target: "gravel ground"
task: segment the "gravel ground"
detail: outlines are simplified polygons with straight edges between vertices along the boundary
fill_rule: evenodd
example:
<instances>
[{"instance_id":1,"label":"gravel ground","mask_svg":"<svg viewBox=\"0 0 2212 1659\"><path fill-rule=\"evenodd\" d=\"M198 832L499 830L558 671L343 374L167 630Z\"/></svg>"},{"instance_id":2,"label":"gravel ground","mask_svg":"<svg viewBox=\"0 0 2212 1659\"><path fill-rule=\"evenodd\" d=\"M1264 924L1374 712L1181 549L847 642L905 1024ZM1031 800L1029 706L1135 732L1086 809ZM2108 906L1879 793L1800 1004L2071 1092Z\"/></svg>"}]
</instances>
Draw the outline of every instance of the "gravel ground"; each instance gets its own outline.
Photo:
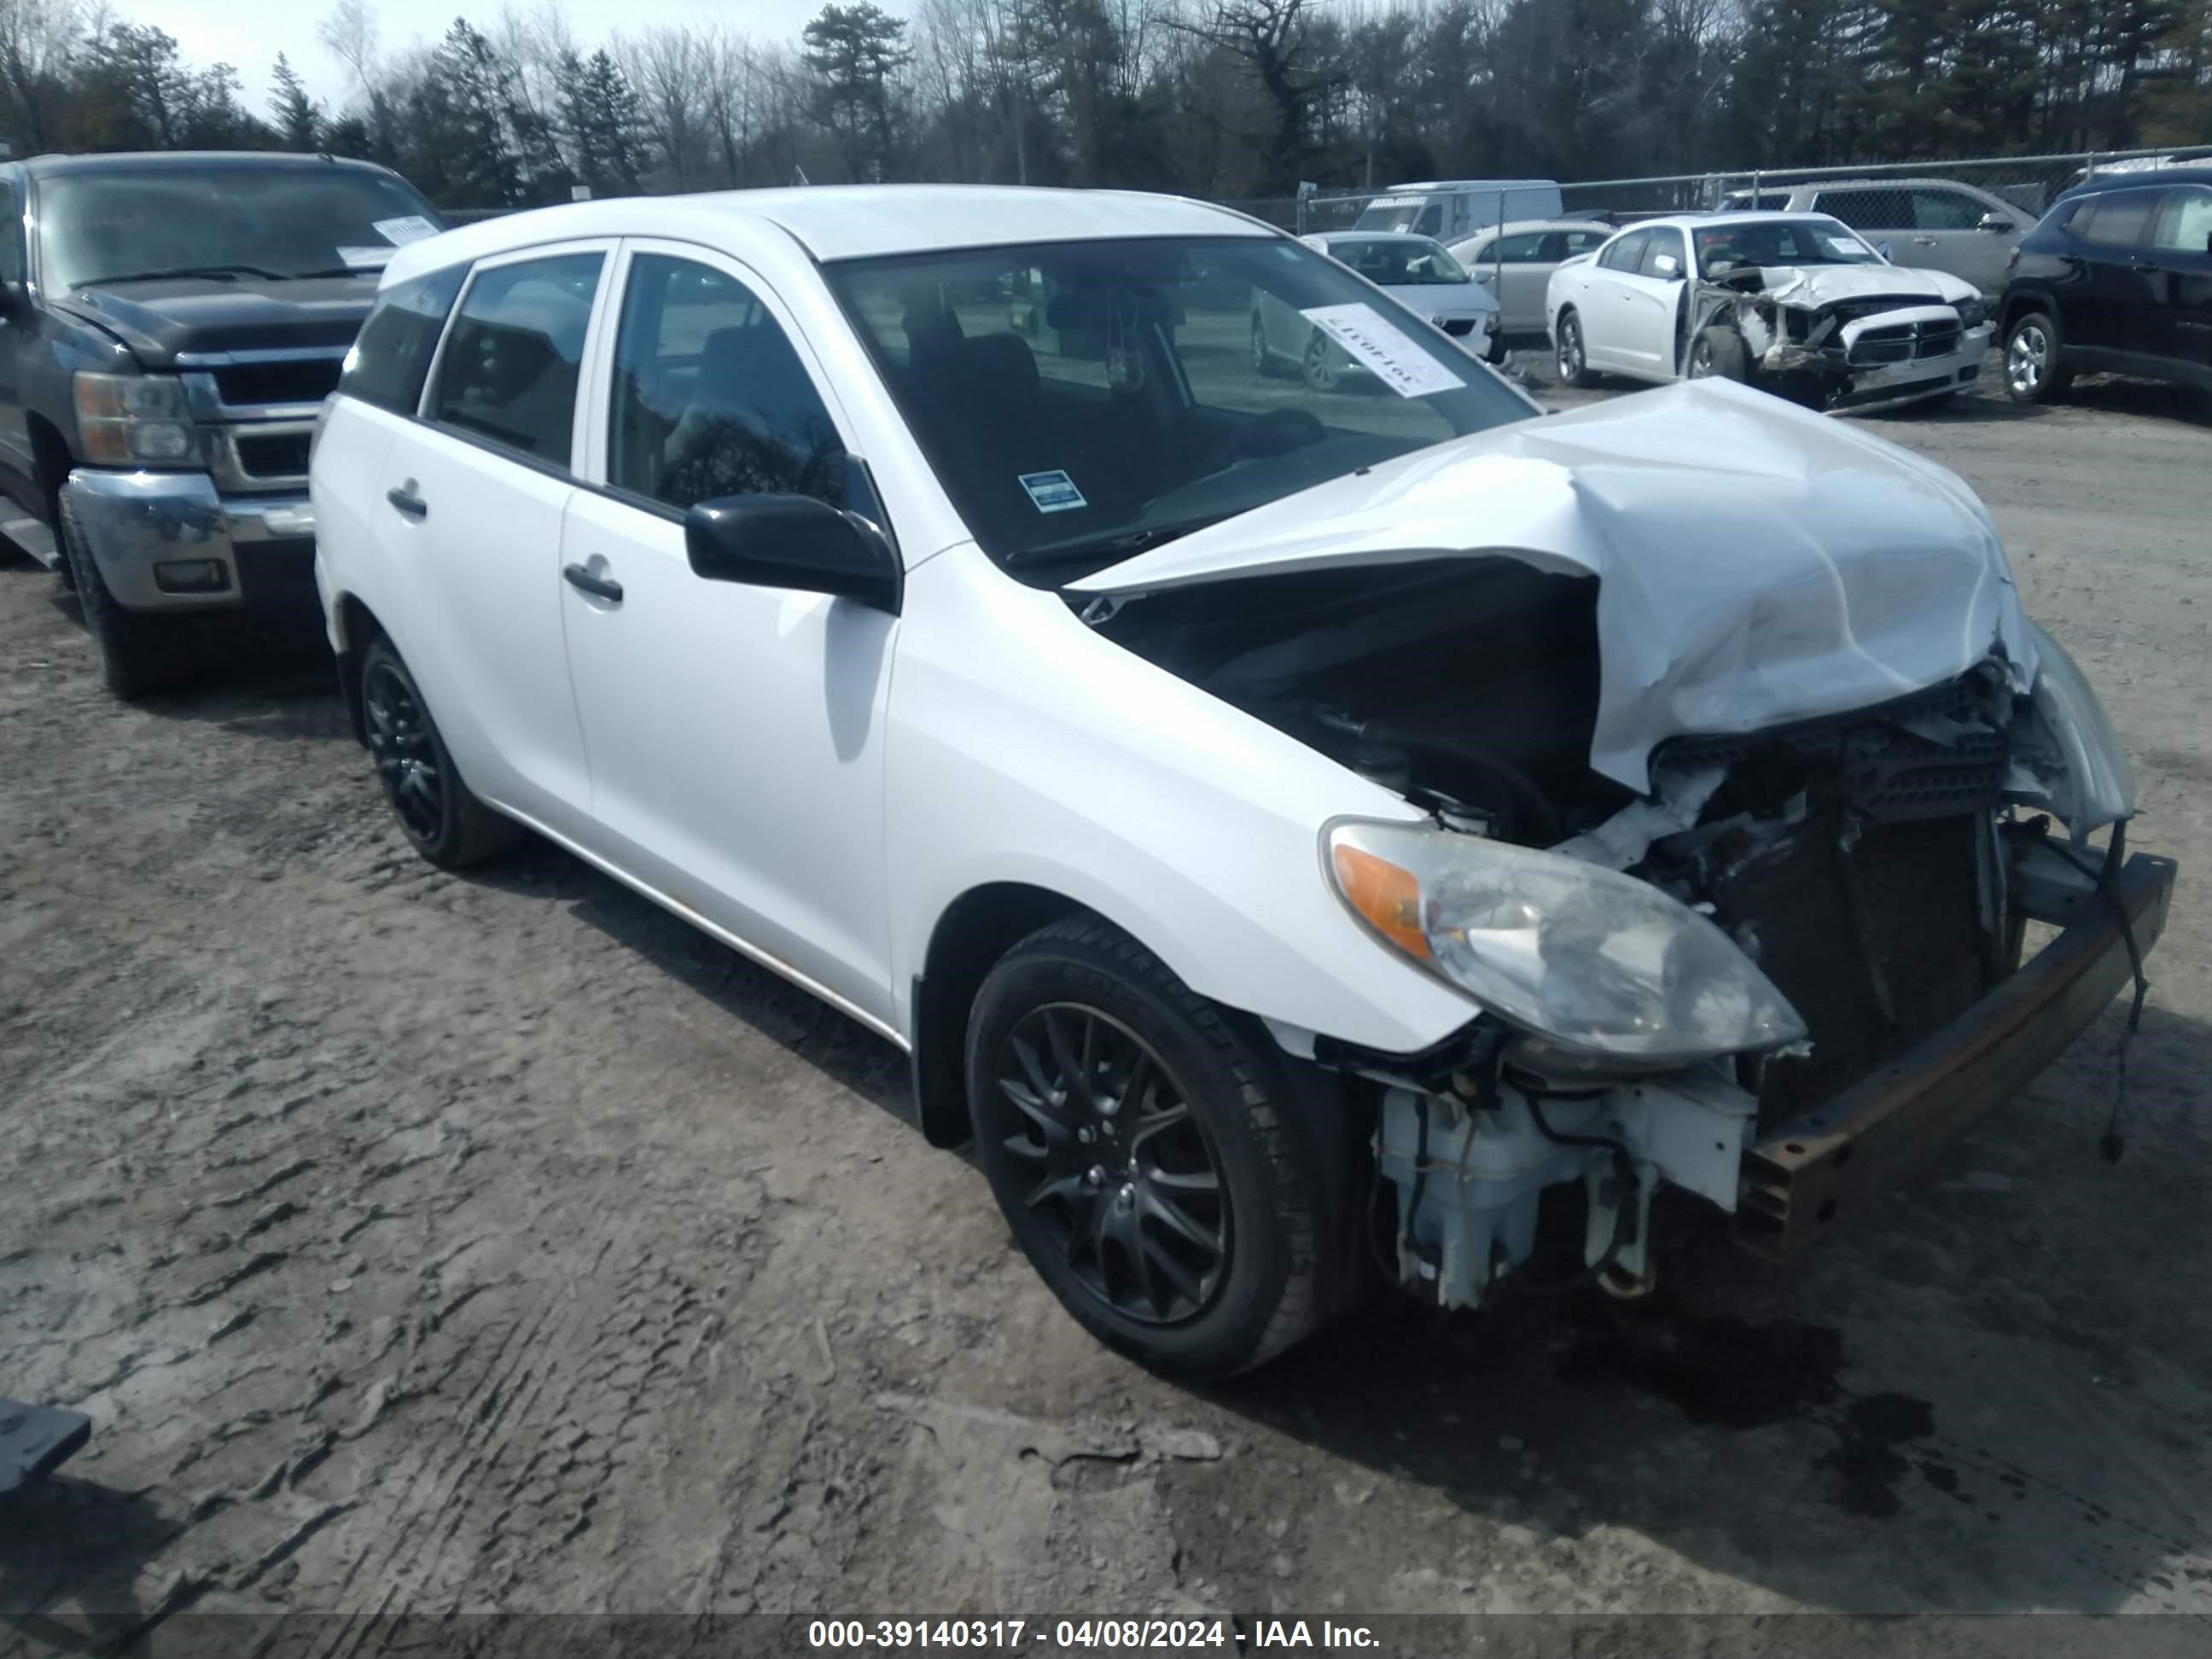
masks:
<instances>
[{"instance_id":1,"label":"gravel ground","mask_svg":"<svg viewBox=\"0 0 2212 1659\"><path fill-rule=\"evenodd\" d=\"M890 1050L598 875L542 846L465 880L419 864L399 841L313 659L137 710L106 698L72 609L33 566L0 561L0 1390L88 1411L94 1438L58 1480L0 1506L0 1641L76 1645L175 1609L305 1609L397 1611L852 1612L2131 1610L2197 1643L2212 1613L2212 1255L2200 1083L2212 1054L2212 914L2195 897L2212 854L2204 704L2212 696L2212 449L2199 405L2182 393L2111 382L2051 411L1976 398L1946 413L1868 424L1960 470L1991 503L2031 605L2100 686L2138 769L2141 847L2179 858L2185 879L2131 1064L2136 1127L2124 1162L2099 1159L2118 1013L1948 1158L1929 1183L1778 1276L1692 1227L1669 1254L1656 1306L1527 1300L1475 1318L1387 1307L1231 1389L1200 1393L1161 1384L1086 1340L1014 1255L980 1177L896 1119L904 1070Z\"/></svg>"}]
</instances>

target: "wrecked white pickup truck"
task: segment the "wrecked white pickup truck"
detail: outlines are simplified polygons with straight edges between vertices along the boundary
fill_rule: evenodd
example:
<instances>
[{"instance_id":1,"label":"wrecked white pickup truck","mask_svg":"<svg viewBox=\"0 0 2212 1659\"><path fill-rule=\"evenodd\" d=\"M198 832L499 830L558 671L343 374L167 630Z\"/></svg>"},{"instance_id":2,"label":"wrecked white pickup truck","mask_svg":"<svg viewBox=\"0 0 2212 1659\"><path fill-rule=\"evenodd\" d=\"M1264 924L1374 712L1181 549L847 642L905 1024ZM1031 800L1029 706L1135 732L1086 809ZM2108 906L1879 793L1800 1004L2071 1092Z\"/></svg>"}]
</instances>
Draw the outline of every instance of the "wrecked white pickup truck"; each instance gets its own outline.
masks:
<instances>
[{"instance_id":1,"label":"wrecked white pickup truck","mask_svg":"<svg viewBox=\"0 0 2212 1659\"><path fill-rule=\"evenodd\" d=\"M1816 214L1694 214L1644 222L1620 233L1589 256L1560 265L1547 287L1547 319L1563 382L1585 387L1607 373L1658 382L1715 377L1743 381L1821 410L1863 412L1949 398L1977 380L1990 337L1981 297L1971 284L1946 272L1898 267L1839 221Z\"/></svg>"}]
</instances>

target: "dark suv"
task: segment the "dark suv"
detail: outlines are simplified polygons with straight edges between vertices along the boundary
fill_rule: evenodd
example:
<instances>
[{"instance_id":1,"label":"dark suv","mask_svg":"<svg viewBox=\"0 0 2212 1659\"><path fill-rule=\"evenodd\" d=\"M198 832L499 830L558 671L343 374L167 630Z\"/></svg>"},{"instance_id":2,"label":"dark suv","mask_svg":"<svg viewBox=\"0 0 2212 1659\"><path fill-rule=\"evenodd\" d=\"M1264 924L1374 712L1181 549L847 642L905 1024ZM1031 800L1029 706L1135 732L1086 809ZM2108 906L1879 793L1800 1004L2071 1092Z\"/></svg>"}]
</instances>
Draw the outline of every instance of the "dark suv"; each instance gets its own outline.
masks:
<instances>
[{"instance_id":1,"label":"dark suv","mask_svg":"<svg viewBox=\"0 0 2212 1659\"><path fill-rule=\"evenodd\" d=\"M432 209L406 181L383 167L310 155L169 153L43 157L0 167L0 489L17 504L0 532L76 591L110 690L127 698L175 684L235 639L234 612L295 609L304 625L316 626L313 520L306 481L312 424L374 300L380 267L398 246L443 228Z\"/></svg>"},{"instance_id":2,"label":"dark suv","mask_svg":"<svg viewBox=\"0 0 2212 1659\"><path fill-rule=\"evenodd\" d=\"M2110 175L2069 191L2021 243L2014 254L2001 308L2006 386L2014 400L2037 403L2061 394L2075 372L2116 371L2212 388L2212 169L2194 168Z\"/></svg>"}]
</instances>

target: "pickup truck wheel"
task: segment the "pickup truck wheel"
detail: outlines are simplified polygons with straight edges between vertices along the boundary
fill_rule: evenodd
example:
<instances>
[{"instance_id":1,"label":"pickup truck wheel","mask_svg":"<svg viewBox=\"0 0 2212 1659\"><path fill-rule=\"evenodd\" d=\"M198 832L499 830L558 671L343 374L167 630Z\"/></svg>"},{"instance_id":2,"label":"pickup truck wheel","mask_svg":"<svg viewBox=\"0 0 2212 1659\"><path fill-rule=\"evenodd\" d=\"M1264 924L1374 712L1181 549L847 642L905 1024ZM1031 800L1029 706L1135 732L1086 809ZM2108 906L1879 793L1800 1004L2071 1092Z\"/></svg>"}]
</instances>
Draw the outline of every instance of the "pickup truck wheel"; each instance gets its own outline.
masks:
<instances>
[{"instance_id":1,"label":"pickup truck wheel","mask_svg":"<svg viewBox=\"0 0 2212 1659\"><path fill-rule=\"evenodd\" d=\"M1018 1244L1069 1313L1100 1340L1161 1374L1188 1378L1224 1377L1261 1364L1311 1333L1323 1307L1316 1239L1347 1235L1328 1212L1335 1188L1310 1137L1292 1131L1289 1085L1278 1061L1133 940L1103 921L1077 917L1034 933L1002 957L981 985L969 1021L965 1067L976 1157Z\"/></svg>"},{"instance_id":2,"label":"pickup truck wheel","mask_svg":"<svg viewBox=\"0 0 2212 1659\"><path fill-rule=\"evenodd\" d=\"M1750 374L1748 352L1742 337L1734 329L1715 325L1702 330L1692 343L1686 374L1687 379L1719 378L1747 383Z\"/></svg>"},{"instance_id":3,"label":"pickup truck wheel","mask_svg":"<svg viewBox=\"0 0 2212 1659\"><path fill-rule=\"evenodd\" d=\"M1597 386L1599 377L1589 368L1582 325L1577 314L1570 309L1559 313L1554 326L1556 365L1559 381L1565 386L1586 389Z\"/></svg>"},{"instance_id":4,"label":"pickup truck wheel","mask_svg":"<svg viewBox=\"0 0 2212 1659\"><path fill-rule=\"evenodd\" d=\"M522 828L493 811L469 790L449 754L410 672L386 639L379 637L364 652L362 670L362 708L370 753L396 821L416 851L432 864L453 870L481 861L514 845L523 835Z\"/></svg>"},{"instance_id":5,"label":"pickup truck wheel","mask_svg":"<svg viewBox=\"0 0 2212 1659\"><path fill-rule=\"evenodd\" d=\"M2003 361L2006 390L2014 402L2036 404L2053 400L2065 392L2073 375L2063 361L2061 334L2055 319L2043 311L2029 311L2016 318L2007 331Z\"/></svg>"},{"instance_id":6,"label":"pickup truck wheel","mask_svg":"<svg viewBox=\"0 0 2212 1659\"><path fill-rule=\"evenodd\" d=\"M126 610L110 594L87 546L71 500L65 492L58 496L58 526L64 562L70 574L66 585L75 591L88 631L98 653L103 680L108 690L120 700L133 701L187 684L199 665L194 646L204 619L188 615L146 614Z\"/></svg>"}]
</instances>

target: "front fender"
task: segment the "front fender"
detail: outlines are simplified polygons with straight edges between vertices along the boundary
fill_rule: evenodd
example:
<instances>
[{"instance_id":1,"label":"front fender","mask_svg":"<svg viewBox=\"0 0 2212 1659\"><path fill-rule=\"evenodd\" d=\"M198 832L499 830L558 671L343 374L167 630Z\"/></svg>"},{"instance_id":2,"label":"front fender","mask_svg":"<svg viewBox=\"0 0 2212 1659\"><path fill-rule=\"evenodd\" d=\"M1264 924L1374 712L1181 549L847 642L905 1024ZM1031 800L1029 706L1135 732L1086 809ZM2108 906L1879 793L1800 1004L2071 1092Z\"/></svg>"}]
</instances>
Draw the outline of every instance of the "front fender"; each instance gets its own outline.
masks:
<instances>
[{"instance_id":1,"label":"front fender","mask_svg":"<svg viewBox=\"0 0 2212 1659\"><path fill-rule=\"evenodd\" d=\"M1321 865L1320 828L1335 816L1418 819L1408 805L1283 733L1114 644L1082 623L1058 594L1021 586L969 544L927 562L913 574L890 697L886 761L893 982L901 998L922 967L937 922L965 892L1006 882L1054 892L1095 911L1139 939L1198 994L1256 1016L1389 1053L1422 1049L1467 1023L1476 1005L1372 940L1337 900ZM911 1035L912 1008L900 1007L900 1029Z\"/></svg>"}]
</instances>

